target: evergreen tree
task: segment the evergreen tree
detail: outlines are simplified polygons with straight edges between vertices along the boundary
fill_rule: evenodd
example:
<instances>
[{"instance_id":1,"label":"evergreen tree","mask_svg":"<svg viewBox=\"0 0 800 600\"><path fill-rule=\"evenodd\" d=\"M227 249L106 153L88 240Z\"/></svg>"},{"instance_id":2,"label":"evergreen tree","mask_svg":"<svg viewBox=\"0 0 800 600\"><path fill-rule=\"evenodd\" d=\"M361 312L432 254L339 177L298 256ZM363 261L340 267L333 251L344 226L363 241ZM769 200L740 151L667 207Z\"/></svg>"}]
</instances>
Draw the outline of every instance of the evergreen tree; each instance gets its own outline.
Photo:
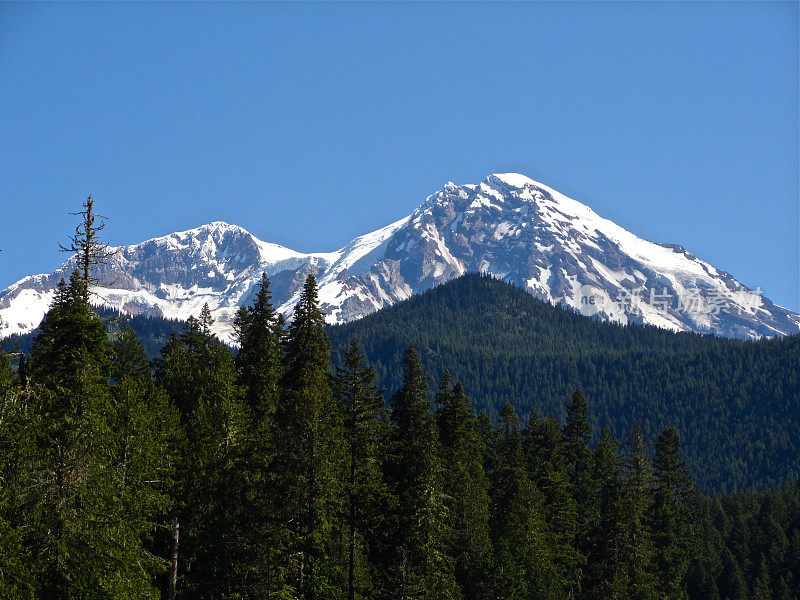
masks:
<instances>
[{"instance_id":1,"label":"evergreen tree","mask_svg":"<svg viewBox=\"0 0 800 600\"><path fill-rule=\"evenodd\" d=\"M616 599L625 597L626 567L622 554L625 532L623 527L624 515L627 508L624 502L623 489L620 470L619 443L614 437L610 429L606 426L603 430L600 442L594 454L594 480L596 484L597 506L597 519L593 524L589 538L589 547L586 582L584 588L587 598L594 600Z\"/></svg>"},{"instance_id":2,"label":"evergreen tree","mask_svg":"<svg viewBox=\"0 0 800 600\"><path fill-rule=\"evenodd\" d=\"M9 392L13 381L13 374L10 361L8 355L0 349L0 395L4 395L2 397Z\"/></svg>"},{"instance_id":3,"label":"evergreen tree","mask_svg":"<svg viewBox=\"0 0 800 600\"><path fill-rule=\"evenodd\" d=\"M273 517L280 505L274 486L274 462L275 456L274 417L278 399L280 376L282 367L280 341L282 327L272 304L268 278L263 274L252 305L239 308L234 326L240 347L235 360L238 381L248 408L249 423L240 443L231 457L227 486L233 500L228 506L237 517L231 520L232 538L238 542L236 566L233 579L239 582L238 593L240 598L262 598L281 593L284 585L281 568L281 553L280 532Z\"/></svg>"},{"instance_id":4,"label":"evergreen tree","mask_svg":"<svg viewBox=\"0 0 800 600\"><path fill-rule=\"evenodd\" d=\"M277 314L271 302L270 282L265 272L262 277L252 306L239 308L234 325L240 347L236 360L239 383L243 388L247 402L256 420L272 419L277 403L280 378L280 338L282 331L279 324Z\"/></svg>"},{"instance_id":5,"label":"evergreen tree","mask_svg":"<svg viewBox=\"0 0 800 600\"><path fill-rule=\"evenodd\" d=\"M401 599L452 599L460 596L453 572L453 565L447 553L447 545L451 535L443 488L443 475L437 431L427 398L427 381L417 352L412 345L405 353L403 384L392 399L390 453L387 458L386 471L389 484L397 503L388 538L392 546L387 565L389 571L384 593L390 597Z\"/></svg>"},{"instance_id":6,"label":"evergreen tree","mask_svg":"<svg viewBox=\"0 0 800 600\"><path fill-rule=\"evenodd\" d=\"M366 546L371 536L371 528L380 526L375 520L376 508L379 496L384 494L378 445L384 426L384 406L383 391L374 385L375 371L365 364L361 349L356 340L352 340L343 354L343 365L336 368L333 384L333 390L343 418L343 430L348 452L348 468L346 489L347 553L347 598L365 597L372 587L366 562L368 555ZM357 565L361 576L357 582Z\"/></svg>"},{"instance_id":7,"label":"evergreen tree","mask_svg":"<svg viewBox=\"0 0 800 600\"><path fill-rule=\"evenodd\" d=\"M579 552L585 557L587 550L587 537L589 525L594 518L592 473L593 469L592 453L589 448L592 433L588 418L588 406L583 393L579 390L575 390L571 398L571 402L568 406L566 420L563 431L564 445L568 476L577 509L577 527L576 538L574 543Z\"/></svg>"},{"instance_id":8,"label":"evergreen tree","mask_svg":"<svg viewBox=\"0 0 800 600\"><path fill-rule=\"evenodd\" d=\"M720 600L719 592L713 576L697 556L690 565L687 577L686 591L689 598L693 600Z\"/></svg>"},{"instance_id":9,"label":"evergreen tree","mask_svg":"<svg viewBox=\"0 0 800 600\"><path fill-rule=\"evenodd\" d=\"M26 600L34 598L35 583L30 570L32 560L24 537L24 509L19 497L19 480L20 462L24 461L27 449L26 439L24 398L22 392L16 387L9 357L0 349L0 598L16 598Z\"/></svg>"},{"instance_id":10,"label":"evergreen tree","mask_svg":"<svg viewBox=\"0 0 800 600\"><path fill-rule=\"evenodd\" d=\"M452 525L452 534L448 548L448 554L454 562L454 570L457 581L466 599L491 598L490 577L492 564L492 551L489 530L489 482L483 467L483 446L478 430L478 424L467 397L460 383L451 388L448 373L442 379L437 399L440 407L437 417L445 465L444 494Z\"/></svg>"},{"instance_id":11,"label":"evergreen tree","mask_svg":"<svg viewBox=\"0 0 800 600\"><path fill-rule=\"evenodd\" d=\"M761 553L757 565L756 575L752 583L752 592L749 597L753 600L772 600L773 598L771 582L765 556Z\"/></svg>"},{"instance_id":12,"label":"evergreen tree","mask_svg":"<svg viewBox=\"0 0 800 600\"><path fill-rule=\"evenodd\" d=\"M214 321L208 303L204 303L199 316L198 321L200 331L205 338L209 338L213 337L212 328Z\"/></svg>"},{"instance_id":13,"label":"evergreen tree","mask_svg":"<svg viewBox=\"0 0 800 600\"><path fill-rule=\"evenodd\" d=\"M70 214L81 217L81 223L76 227L75 234L70 237L70 242L68 246L59 244L61 251L75 254L75 259L85 284L83 291L88 301L89 286L97 281L92 276L92 269L97 265L103 265L118 252L99 240L99 233L104 229L107 218L94 212L94 200L91 194L83 204L83 210ZM95 224L99 218L99 224Z\"/></svg>"},{"instance_id":14,"label":"evergreen tree","mask_svg":"<svg viewBox=\"0 0 800 600\"><path fill-rule=\"evenodd\" d=\"M534 413L523 433L524 444L528 471L534 484L541 490L544 498L543 510L554 552L553 561L558 573L558 580L565 598L575 598L579 594L584 558L576 547L578 528L578 508L567 468L564 443L560 426L551 416L543 420Z\"/></svg>"},{"instance_id":15,"label":"evergreen tree","mask_svg":"<svg viewBox=\"0 0 800 600\"><path fill-rule=\"evenodd\" d=\"M127 466L120 463L114 427L118 418L108 382L111 349L107 341L105 327L87 304L87 282L76 272L71 276L69 286L61 284L32 348L31 367L32 390L28 398L26 429L30 442L20 473L21 500L25 507L26 543L33 557L31 567L39 598L94 597L138 598L153 596L152 577L158 566L142 546L142 538L152 531L154 513L147 499L119 493Z\"/></svg>"},{"instance_id":16,"label":"evergreen tree","mask_svg":"<svg viewBox=\"0 0 800 600\"><path fill-rule=\"evenodd\" d=\"M726 548L723 554L722 571L719 580L719 590L721 600L747 600L747 589L743 575L739 565L730 550Z\"/></svg>"},{"instance_id":17,"label":"evergreen tree","mask_svg":"<svg viewBox=\"0 0 800 600\"><path fill-rule=\"evenodd\" d=\"M121 526L131 528L138 534L139 543L125 548L132 554L122 559L129 563L142 562L153 575L164 572L164 561L150 554L138 555L144 549L155 549L168 522L168 513L172 509L179 434L177 410L173 407L165 393L152 382L148 357L133 331L129 328L123 330L112 343L111 376L115 384L111 389L114 402L112 429L113 451L112 460L116 468L117 499L122 503ZM146 595L149 585L138 589L133 586L135 580L125 581L131 585L130 596Z\"/></svg>"},{"instance_id":18,"label":"evergreen tree","mask_svg":"<svg viewBox=\"0 0 800 600\"><path fill-rule=\"evenodd\" d=\"M498 447L496 470L493 474L491 524L492 534L497 562L494 579L494 594L505 600L558 598L561 587L552 560L552 548L547 536L547 528L543 518L542 495L531 482L526 473L519 422L513 407L508 401L502 409L500 422L502 431Z\"/></svg>"},{"instance_id":19,"label":"evergreen tree","mask_svg":"<svg viewBox=\"0 0 800 600\"><path fill-rule=\"evenodd\" d=\"M340 415L330 390L330 349L323 316L318 306L316 281L312 275L308 275L286 334L284 370L282 380L282 396L276 412L276 486L283 505L280 518L285 531L287 582L303 597L309 600L331 597L337 587L343 588L344 571L340 548L335 548L344 538L335 531L340 522L342 494L341 483L344 479L344 462Z\"/></svg>"},{"instance_id":20,"label":"evergreen tree","mask_svg":"<svg viewBox=\"0 0 800 600\"><path fill-rule=\"evenodd\" d=\"M242 558L247 545L239 543L237 527L246 508L238 480L241 455L249 434L249 414L236 383L236 374L232 353L210 333L213 320L205 306L199 319L190 316L181 335L171 337L156 364L156 380L165 390L180 411L183 445L176 496L176 512L181 532L181 589L184 597L192 598L238 594L242 584L241 567L247 564Z\"/></svg>"},{"instance_id":21,"label":"evergreen tree","mask_svg":"<svg viewBox=\"0 0 800 600\"><path fill-rule=\"evenodd\" d=\"M90 368L94 384L108 376L110 351L105 327L88 304L87 284L78 272L74 270L68 284L61 280L56 291L51 308L42 322L32 348L30 374L40 386L46 386L50 389L65 392L69 386L79 386L79 380ZM63 399L67 402L80 402L81 398Z\"/></svg>"},{"instance_id":22,"label":"evergreen tree","mask_svg":"<svg viewBox=\"0 0 800 600\"><path fill-rule=\"evenodd\" d=\"M660 596L666 600L679 600L686 597L684 582L692 550L694 534L691 476L681 456L678 432L673 428L667 428L662 432L655 446L654 469L654 499L651 522L654 551L654 571Z\"/></svg>"},{"instance_id":23,"label":"evergreen tree","mask_svg":"<svg viewBox=\"0 0 800 600\"><path fill-rule=\"evenodd\" d=\"M31 558L23 541L24 532L21 527L15 527L10 520L10 514L14 512L9 495L9 490L4 489L8 484L4 482L0 486L0 539L2 543L0 547L0 597L4 598L24 600L36 598L35 593L35 583L29 570Z\"/></svg>"},{"instance_id":24,"label":"evergreen tree","mask_svg":"<svg viewBox=\"0 0 800 600\"><path fill-rule=\"evenodd\" d=\"M628 453L624 461L624 484L623 541L620 553L625 563L627 593L629 597L644 600L655 597L655 584L653 574L653 545L647 522L652 500L652 469L649 456L646 448L644 432L640 424L636 424L629 433L629 444Z\"/></svg>"}]
</instances>

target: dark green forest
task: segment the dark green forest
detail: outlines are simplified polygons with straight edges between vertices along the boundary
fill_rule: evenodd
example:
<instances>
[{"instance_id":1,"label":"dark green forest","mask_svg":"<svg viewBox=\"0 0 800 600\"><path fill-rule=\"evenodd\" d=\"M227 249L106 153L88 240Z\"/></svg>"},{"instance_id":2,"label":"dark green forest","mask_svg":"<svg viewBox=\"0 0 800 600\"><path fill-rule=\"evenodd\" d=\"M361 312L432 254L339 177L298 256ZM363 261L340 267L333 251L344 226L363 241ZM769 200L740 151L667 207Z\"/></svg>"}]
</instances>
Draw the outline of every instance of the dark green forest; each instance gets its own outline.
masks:
<instances>
[{"instance_id":1,"label":"dark green forest","mask_svg":"<svg viewBox=\"0 0 800 600\"><path fill-rule=\"evenodd\" d=\"M377 384L391 391L398 388L402 379L402 359L406 348L412 344L418 349L428 380L431 401L436 384L446 370L464 385L476 410L484 410L496 421L505 401L514 404L524 424L534 413L565 418L564 399L578 386L591 400L589 417L597 444L602 427L609 426L619 439L638 421L652 439L665 427L675 427L681 435L687 459L698 487L707 493L728 492L746 488L756 490L800 476L800 336L750 342L686 333L675 333L648 326L624 326L593 320L538 300L518 288L484 275L469 274L353 323L327 328L334 350L344 350L351 339L357 339L377 374ZM151 358L157 357L170 334L181 329L182 323L155 317L121 315L110 308L96 308L112 336L127 326L134 330ZM9 352L30 350L35 333L8 339L2 346Z\"/></svg>"},{"instance_id":2,"label":"dark green forest","mask_svg":"<svg viewBox=\"0 0 800 600\"><path fill-rule=\"evenodd\" d=\"M667 426L677 429L697 486L708 493L764 488L800 476L800 335L750 342L686 333L675 333L649 326L624 326L594 320L538 300L520 289L485 275L469 274L352 323L328 329L334 348L343 348L352 337L361 344L381 386L394 391L402 380L402 356L410 343L420 352L424 369L437 381L447 369L468 390L473 405L496 419L506 401L515 405L523 423L535 413L565 418L564 400L577 386L591 399L589 417L597 443L600 430L608 425L619 439L638 421L652 440Z\"/></svg>"},{"instance_id":3,"label":"dark green forest","mask_svg":"<svg viewBox=\"0 0 800 600\"><path fill-rule=\"evenodd\" d=\"M127 328L133 330L150 358L156 358L171 334L180 332L184 325L183 321L168 319L159 316L137 315L129 315L118 311L113 308L101 304L92 307L95 312L105 324L110 338ZM2 349L9 353L16 354L20 352L28 354L35 338L38 333L38 329L31 333L11 335L0 342Z\"/></svg>"},{"instance_id":4,"label":"dark green forest","mask_svg":"<svg viewBox=\"0 0 800 600\"><path fill-rule=\"evenodd\" d=\"M800 597L800 491L795 477L771 489L705 496L695 486L681 446L691 401L683 401L683 422L664 409L659 421L630 409L622 435L607 427L594 393L604 385L577 377L566 391L554 389L537 412L529 396L469 399L474 392L457 368L469 367L468 354L446 355L447 347L464 347L480 327L465 329L461 341L431 345L437 331L446 341L454 304L442 305L441 327L421 319L418 346L407 345L394 363L382 362L380 378L355 339L331 346L312 275L307 278L291 324L286 325L273 308L266 276L251 306L239 310L235 323L238 352L213 337L208 308L170 336L152 361L131 327L110 327L90 306L87 279L76 273L62 285L28 352L0 356L0 597L27 599L162 598L443 599L794 599ZM584 333L562 339L562 348L618 347L620 366L632 356L676 357L694 343L693 362L706 351L721 361L717 367L736 375L748 364L763 367L772 387L786 390L785 411L798 399L780 355L796 358L796 340L742 344L642 331L640 342L626 336L630 330L586 322ZM477 322L483 328L505 319L511 356L521 355L515 321L523 307L512 304ZM732 433L755 401L743 392L728 401L739 407L714 425ZM566 328L573 316L555 309L540 328L541 348L558 341L548 328L560 318ZM490 280L472 277L455 284L473 288L459 303L481 302L478 291L493 288ZM499 362L482 370L487 377L503 368L503 346L478 352ZM632 362L620 373L605 371L607 379L642 381ZM553 370L528 373L530 380L554 378ZM386 391L380 385L392 372L398 380ZM775 435L785 440L791 432L785 424ZM733 451L726 460L741 463L744 455ZM776 402L777 393L763 393L762 402ZM436 351L438 369L428 368ZM780 409L769 403L760 412Z\"/></svg>"}]
</instances>

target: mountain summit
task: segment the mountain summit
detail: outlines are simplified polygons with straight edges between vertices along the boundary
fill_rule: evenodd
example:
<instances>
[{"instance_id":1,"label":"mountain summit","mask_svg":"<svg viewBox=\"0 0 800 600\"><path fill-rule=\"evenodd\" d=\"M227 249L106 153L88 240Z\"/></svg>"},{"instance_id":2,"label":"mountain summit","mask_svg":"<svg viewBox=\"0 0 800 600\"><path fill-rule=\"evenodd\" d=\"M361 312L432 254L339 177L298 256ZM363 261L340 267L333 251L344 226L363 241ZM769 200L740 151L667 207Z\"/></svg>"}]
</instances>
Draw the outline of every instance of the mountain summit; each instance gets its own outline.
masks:
<instances>
[{"instance_id":1,"label":"mountain summit","mask_svg":"<svg viewBox=\"0 0 800 600\"><path fill-rule=\"evenodd\" d=\"M257 239L243 228L220 221L122 248L108 264L96 270L99 282L114 282L95 289L98 300L131 314L142 313L182 319L198 314L204 302L210 305L219 335L229 338L236 307L249 303L262 271L270 276L274 301L282 313L289 317L307 273L318 277L320 303L330 323L351 321L468 272L485 272L516 285L549 302L568 306L586 315L622 323L651 324L663 328L744 338L791 334L800 331L800 316L779 306L679 246L648 242L598 215L587 206L519 173L493 174L478 184L457 185L451 182L427 198L409 217L357 238L336 252L306 254ZM70 260L54 273L26 277L0 293L0 336L29 331L38 325L47 309L59 280L67 277L75 264Z\"/></svg>"}]
</instances>

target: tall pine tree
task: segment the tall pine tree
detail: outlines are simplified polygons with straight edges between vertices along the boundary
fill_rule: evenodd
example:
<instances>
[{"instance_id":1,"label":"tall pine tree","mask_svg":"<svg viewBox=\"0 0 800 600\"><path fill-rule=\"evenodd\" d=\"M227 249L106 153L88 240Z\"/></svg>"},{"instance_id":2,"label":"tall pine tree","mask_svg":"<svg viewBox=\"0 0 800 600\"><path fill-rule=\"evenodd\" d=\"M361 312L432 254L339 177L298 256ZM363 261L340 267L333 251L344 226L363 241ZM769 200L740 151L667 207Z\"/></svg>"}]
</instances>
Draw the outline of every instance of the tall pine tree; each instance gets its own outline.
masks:
<instances>
[{"instance_id":1,"label":"tall pine tree","mask_svg":"<svg viewBox=\"0 0 800 600\"><path fill-rule=\"evenodd\" d=\"M438 435L427 397L427 381L417 352L412 345L405 353L403 384L392 399L390 448L386 466L387 479L396 499L396 511L389 526L388 539L391 546L386 562L388 580L384 584L384 594L402 600L419 599L452 599L460 596L453 572L453 564L447 553L450 531L443 486L443 470Z\"/></svg>"},{"instance_id":2,"label":"tall pine tree","mask_svg":"<svg viewBox=\"0 0 800 600\"><path fill-rule=\"evenodd\" d=\"M568 476L577 510L577 524L576 537L573 544L581 555L583 561L588 551L588 532L590 524L595 517L595 511L593 489L593 465L592 456L589 446L592 434L588 416L588 408L586 400L581 390L575 390L571 398L571 402L567 408L567 416L563 431L564 445Z\"/></svg>"},{"instance_id":3,"label":"tall pine tree","mask_svg":"<svg viewBox=\"0 0 800 600\"><path fill-rule=\"evenodd\" d=\"M478 599L491 597L491 585L492 551L489 530L489 482L483 467L484 447L478 431L478 423L461 384L450 387L449 373L442 380L436 401L441 405L437 415L445 467L444 493L452 525L452 535L449 541L448 554L453 559L456 579L466 599Z\"/></svg>"},{"instance_id":4,"label":"tall pine tree","mask_svg":"<svg viewBox=\"0 0 800 600\"><path fill-rule=\"evenodd\" d=\"M139 557L142 547L159 552L158 542L162 539L173 503L174 481L178 457L179 422L178 413L164 392L152 382L149 359L132 329L126 327L112 343L111 377L114 382L111 390L114 403L112 460L116 468L117 497L123 504L120 527L132 528L138 533L139 544L126 546L129 555L124 560L129 563L141 562L155 575L164 571L164 561L149 553ZM146 596L148 587L136 587L136 578L124 582L131 586L130 596Z\"/></svg>"},{"instance_id":5,"label":"tall pine tree","mask_svg":"<svg viewBox=\"0 0 800 600\"><path fill-rule=\"evenodd\" d=\"M285 591L281 563L282 551L280 530L274 517L280 505L274 484L275 437L274 418L277 406L282 365L281 348L282 323L272 304L268 278L263 274L252 304L239 309L234 325L240 349L235 359L238 383L248 408L248 425L241 441L232 457L227 485L235 497L229 506L235 507L236 516L232 521L233 536L238 542L236 566L233 570L239 583L238 592L240 599L270 597Z\"/></svg>"},{"instance_id":6,"label":"tall pine tree","mask_svg":"<svg viewBox=\"0 0 800 600\"><path fill-rule=\"evenodd\" d=\"M357 597L367 597L372 587L367 561L368 555L367 541L371 538L371 529L382 525L375 519L379 498L386 492L382 481L380 458L378 454L379 442L385 428L383 391L374 384L375 371L366 364L360 347L354 339L343 352L342 366L336 368L333 384L334 393L343 417L343 431L347 446L347 472L345 517L347 524L347 599L353 600Z\"/></svg>"},{"instance_id":7,"label":"tall pine tree","mask_svg":"<svg viewBox=\"0 0 800 600\"><path fill-rule=\"evenodd\" d=\"M277 403L281 372L280 356L281 352L280 345L282 331L277 314L271 302L270 281L263 273L252 306L239 308L234 326L240 348L236 358L236 364L239 383L243 388L247 402L257 421L273 418Z\"/></svg>"},{"instance_id":8,"label":"tall pine tree","mask_svg":"<svg viewBox=\"0 0 800 600\"><path fill-rule=\"evenodd\" d=\"M542 599L559 598L561 587L553 561L553 552L543 515L543 496L531 481L526 472L521 435L518 418L512 405L506 401L500 416L501 433L497 454L497 463L493 474L491 527L497 562L494 577L494 594L505 600Z\"/></svg>"},{"instance_id":9,"label":"tall pine tree","mask_svg":"<svg viewBox=\"0 0 800 600\"><path fill-rule=\"evenodd\" d=\"M619 444L607 426L603 429L600 442L594 454L594 480L596 485L597 507L597 518L592 525L589 535L587 571L583 588L585 596L592 600L602 600L626 597L626 586L627 576L622 554L625 532L623 526L624 513L627 509L624 500L620 465Z\"/></svg>"},{"instance_id":10,"label":"tall pine tree","mask_svg":"<svg viewBox=\"0 0 800 600\"><path fill-rule=\"evenodd\" d=\"M628 452L624 461L624 496L625 510L623 514L623 540L620 551L626 566L625 586L629 597L645 600L655 597L655 583L653 573L653 545L648 520L652 499L653 484L650 457L647 451L644 432L641 424L636 424L629 433Z\"/></svg>"},{"instance_id":11,"label":"tall pine tree","mask_svg":"<svg viewBox=\"0 0 800 600\"><path fill-rule=\"evenodd\" d=\"M231 478L238 476L238 457L242 454L249 430L249 414L236 383L234 361L230 350L210 333L213 320L205 306L200 319L189 318L181 335L170 338L162 350L161 358L156 361L156 380L166 391L179 410L182 427L182 458L178 472L178 483L175 500L181 535L180 573L179 587L184 597L195 598L237 593L241 585L240 569L243 548L238 539L236 525L240 520L246 504L239 494L241 487L230 483Z\"/></svg>"},{"instance_id":12,"label":"tall pine tree","mask_svg":"<svg viewBox=\"0 0 800 600\"><path fill-rule=\"evenodd\" d=\"M31 441L21 476L21 488L25 490L27 544L33 555L31 566L39 598L92 597L140 598L155 595L152 579L156 565L142 545L143 537L152 530L154 509L149 498L120 492L130 464L121 463L115 428L119 421L109 382L111 349L106 336L106 328L88 304L87 282L75 271L68 286L62 282L33 346L31 354L31 392L28 402L28 433ZM130 444L131 453L147 452L146 441L139 438Z\"/></svg>"},{"instance_id":13,"label":"tall pine tree","mask_svg":"<svg viewBox=\"0 0 800 600\"><path fill-rule=\"evenodd\" d=\"M686 597L685 580L693 547L695 532L691 476L681 456L679 436L674 428L667 428L661 434L655 446L654 467L654 493L651 522L654 551L654 570L660 597L666 600L681 600Z\"/></svg>"},{"instance_id":14,"label":"tall pine tree","mask_svg":"<svg viewBox=\"0 0 800 600\"><path fill-rule=\"evenodd\" d=\"M541 419L537 414L530 419L523 433L524 445L528 471L534 484L541 490L544 500L543 510L554 552L553 560L558 573L558 580L565 598L577 598L579 593L585 559L576 547L578 528L578 509L568 471L561 428L554 418Z\"/></svg>"},{"instance_id":15,"label":"tall pine tree","mask_svg":"<svg viewBox=\"0 0 800 600\"><path fill-rule=\"evenodd\" d=\"M337 546L344 539L336 529L340 522L342 495L341 483L344 479L344 448L342 443L341 418L330 389L330 349L323 315L318 306L316 280L308 274L286 334L282 396L276 412L276 486L282 500L281 521L285 535L287 581L304 599L311 600L333 597L337 588L341 590L344 577L343 561L337 559L342 553Z\"/></svg>"}]
</instances>

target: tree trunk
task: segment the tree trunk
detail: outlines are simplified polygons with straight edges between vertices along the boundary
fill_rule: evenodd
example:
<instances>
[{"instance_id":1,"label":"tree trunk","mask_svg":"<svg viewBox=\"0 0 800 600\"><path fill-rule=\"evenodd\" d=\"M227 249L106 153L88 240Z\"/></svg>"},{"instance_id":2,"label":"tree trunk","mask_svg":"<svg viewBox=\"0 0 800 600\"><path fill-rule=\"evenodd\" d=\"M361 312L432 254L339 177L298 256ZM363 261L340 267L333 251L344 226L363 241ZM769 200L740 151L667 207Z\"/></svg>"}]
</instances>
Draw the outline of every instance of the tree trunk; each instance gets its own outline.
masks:
<instances>
[{"instance_id":1,"label":"tree trunk","mask_svg":"<svg viewBox=\"0 0 800 600\"><path fill-rule=\"evenodd\" d=\"M354 490L355 468L355 452L351 449L349 504L349 545L348 578L348 600L354 600L355 561L355 498Z\"/></svg>"},{"instance_id":2,"label":"tree trunk","mask_svg":"<svg viewBox=\"0 0 800 600\"><path fill-rule=\"evenodd\" d=\"M177 516L173 522L173 547L171 559L171 564L169 576L169 591L168 596L169 600L175 600L177 576L178 564L179 534L179 524Z\"/></svg>"}]
</instances>

